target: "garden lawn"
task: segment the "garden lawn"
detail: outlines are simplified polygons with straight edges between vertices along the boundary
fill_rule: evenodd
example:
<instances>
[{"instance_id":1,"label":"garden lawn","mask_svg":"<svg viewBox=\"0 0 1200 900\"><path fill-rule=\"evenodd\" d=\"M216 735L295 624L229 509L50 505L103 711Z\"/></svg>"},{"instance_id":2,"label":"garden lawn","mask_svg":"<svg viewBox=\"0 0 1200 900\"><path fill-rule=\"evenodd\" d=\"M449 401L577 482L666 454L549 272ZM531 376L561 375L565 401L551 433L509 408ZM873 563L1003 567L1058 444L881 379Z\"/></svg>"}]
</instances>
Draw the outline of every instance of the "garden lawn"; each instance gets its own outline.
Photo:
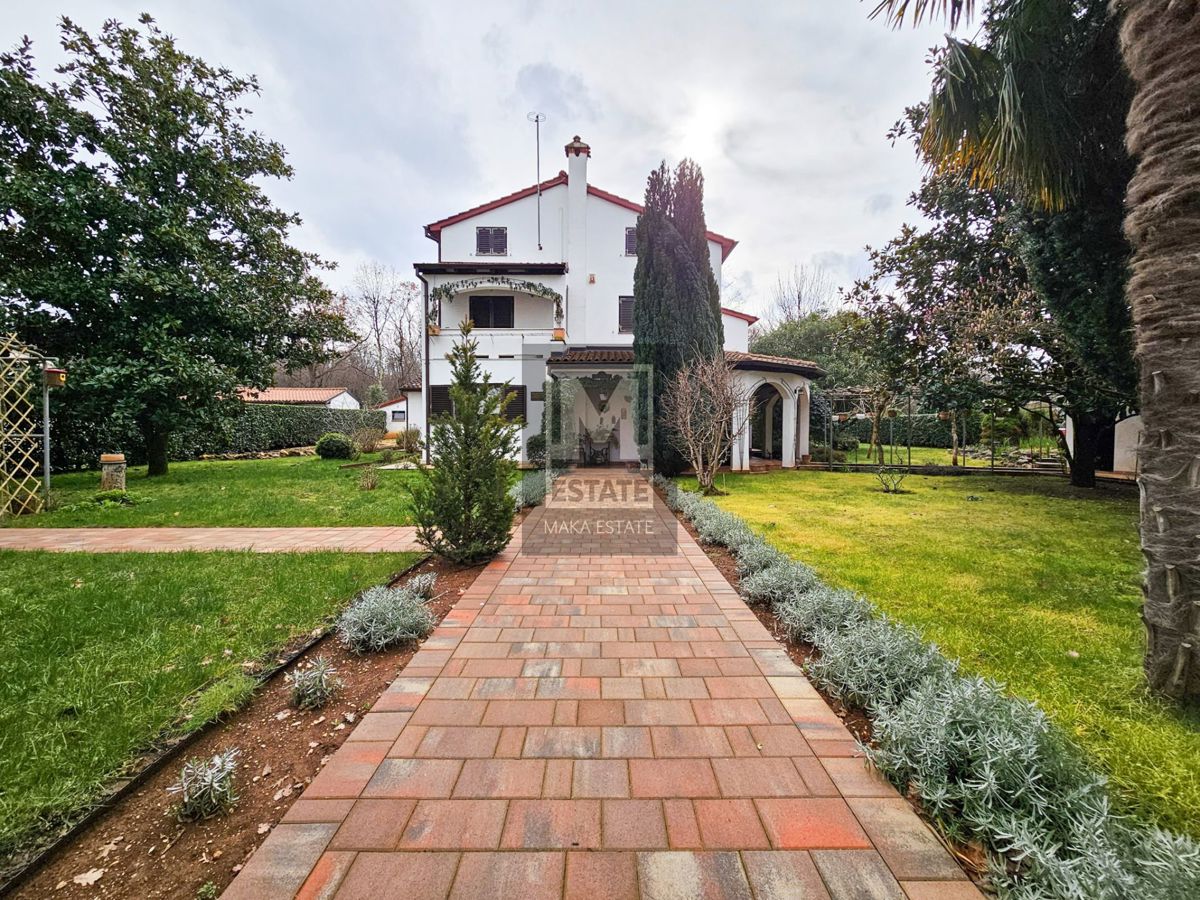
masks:
<instances>
[{"instance_id":1,"label":"garden lawn","mask_svg":"<svg viewBox=\"0 0 1200 900\"><path fill-rule=\"evenodd\" d=\"M718 477L730 494L715 500L763 530L775 545L814 567L830 583L862 592L885 612L915 627L967 670L1003 681L1014 694L1037 701L1108 773L1123 806L1144 818L1200 837L1200 712L1183 712L1147 696L1141 665L1145 634L1139 618L1141 558L1138 548L1136 492L1122 485L1075 490L1062 478L910 475L901 495L884 495L874 475L807 472Z\"/></svg>"},{"instance_id":2,"label":"garden lawn","mask_svg":"<svg viewBox=\"0 0 1200 900\"><path fill-rule=\"evenodd\" d=\"M99 489L99 472L66 473L54 476L52 483L55 508L41 514L0 520L10 527L257 526L396 526L410 523L409 496L405 486L418 476L413 470L379 470L379 487L369 491L360 489L363 468L340 468L346 461L326 460L315 456L258 460L171 462L168 476L147 478L145 466L129 468L126 487L137 502L133 506L99 505L93 501Z\"/></svg>"},{"instance_id":3,"label":"garden lawn","mask_svg":"<svg viewBox=\"0 0 1200 900\"><path fill-rule=\"evenodd\" d=\"M270 658L294 636L308 633L340 610L359 589L381 583L419 558L419 554L260 554L239 552L94 554L0 551L0 766L0 854L85 804L139 752L164 734L190 730L244 700L256 683L243 673L242 662Z\"/></svg>"}]
</instances>

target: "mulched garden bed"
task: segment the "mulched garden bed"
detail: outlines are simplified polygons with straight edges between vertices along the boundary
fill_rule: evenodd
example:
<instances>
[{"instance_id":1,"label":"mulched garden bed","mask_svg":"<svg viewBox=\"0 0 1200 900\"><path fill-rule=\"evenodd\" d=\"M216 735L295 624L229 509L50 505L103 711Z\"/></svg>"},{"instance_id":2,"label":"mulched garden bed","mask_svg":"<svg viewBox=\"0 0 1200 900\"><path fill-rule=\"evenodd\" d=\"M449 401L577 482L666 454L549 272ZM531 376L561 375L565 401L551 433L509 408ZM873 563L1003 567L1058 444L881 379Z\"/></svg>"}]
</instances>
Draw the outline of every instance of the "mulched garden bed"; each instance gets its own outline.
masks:
<instances>
[{"instance_id":1,"label":"mulched garden bed","mask_svg":"<svg viewBox=\"0 0 1200 900\"><path fill-rule=\"evenodd\" d=\"M781 627L775 614L764 604L746 604L796 664L803 669L807 661L819 656L819 651L812 645L805 642L793 641ZM873 743L872 721L861 707L849 706L814 682L813 687L838 716L857 740L866 745ZM740 580L734 555L725 547L705 543L690 522L676 511L675 518L695 540L729 583L740 593ZM964 845L950 841L936 827L934 832L972 880L978 884L987 868L986 854L980 845ZM928 821L917 798L912 795L905 797L923 819ZM660 499L666 504L666 498L661 490L655 489Z\"/></svg>"},{"instance_id":2,"label":"mulched garden bed","mask_svg":"<svg viewBox=\"0 0 1200 900\"><path fill-rule=\"evenodd\" d=\"M203 888L208 896L217 897L330 757L417 651L412 644L379 653L357 656L346 650L332 633L319 640L261 686L244 708L211 726L135 790L123 797L33 872L12 894L18 898L195 898ZM173 808L176 799L166 791L176 781L185 758L208 757L231 746L241 749L237 804L229 814L197 823L178 823ZM342 692L322 710L294 710L284 673L317 655L330 658L344 684ZM482 566L463 568L432 557L395 582L401 585L410 575L434 571L439 577L430 609L439 623L482 570Z\"/></svg>"}]
</instances>

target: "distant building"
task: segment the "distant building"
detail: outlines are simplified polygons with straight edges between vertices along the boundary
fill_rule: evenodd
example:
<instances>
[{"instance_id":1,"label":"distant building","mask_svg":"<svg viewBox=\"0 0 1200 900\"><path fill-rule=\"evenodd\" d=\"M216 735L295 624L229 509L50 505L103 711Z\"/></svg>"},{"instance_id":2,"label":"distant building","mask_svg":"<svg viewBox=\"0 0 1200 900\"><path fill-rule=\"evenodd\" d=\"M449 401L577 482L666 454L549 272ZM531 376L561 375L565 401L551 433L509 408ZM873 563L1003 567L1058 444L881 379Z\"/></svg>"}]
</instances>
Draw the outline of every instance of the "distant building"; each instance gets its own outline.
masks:
<instances>
[{"instance_id":1,"label":"distant building","mask_svg":"<svg viewBox=\"0 0 1200 900\"><path fill-rule=\"evenodd\" d=\"M386 426L388 431L400 431L419 426L410 422L414 410L421 402L421 391L419 387L401 389L395 397L373 407L384 412L386 417ZM420 418L418 412L418 423Z\"/></svg>"},{"instance_id":2,"label":"distant building","mask_svg":"<svg viewBox=\"0 0 1200 900\"><path fill-rule=\"evenodd\" d=\"M251 388L239 388L239 395L244 402L255 404L279 404L286 405L319 406L335 409L347 409L356 410L361 408L359 403L347 389L342 387L315 388L273 387L260 390Z\"/></svg>"}]
</instances>

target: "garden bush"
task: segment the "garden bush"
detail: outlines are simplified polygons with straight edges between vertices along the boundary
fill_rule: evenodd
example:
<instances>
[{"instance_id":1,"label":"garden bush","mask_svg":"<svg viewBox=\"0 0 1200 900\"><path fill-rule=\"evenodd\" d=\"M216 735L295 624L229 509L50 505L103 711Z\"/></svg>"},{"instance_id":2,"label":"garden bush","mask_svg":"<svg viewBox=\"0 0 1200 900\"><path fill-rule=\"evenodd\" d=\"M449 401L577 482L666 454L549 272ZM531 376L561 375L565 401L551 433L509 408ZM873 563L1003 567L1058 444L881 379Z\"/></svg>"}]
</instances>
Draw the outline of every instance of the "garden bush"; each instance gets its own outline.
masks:
<instances>
[{"instance_id":1,"label":"garden bush","mask_svg":"<svg viewBox=\"0 0 1200 900\"><path fill-rule=\"evenodd\" d=\"M377 652L403 642L423 638L431 632L435 624L433 615L426 607L421 596L410 589L377 586L364 591L360 597L342 613L337 622L337 630L343 643L354 653Z\"/></svg>"},{"instance_id":2,"label":"garden bush","mask_svg":"<svg viewBox=\"0 0 1200 900\"><path fill-rule=\"evenodd\" d=\"M337 677L337 671L327 657L317 656L309 665L298 668L286 676L286 680L291 686L292 702L299 709L317 709L323 707L339 692L343 685L342 681Z\"/></svg>"},{"instance_id":3,"label":"garden bush","mask_svg":"<svg viewBox=\"0 0 1200 900\"><path fill-rule=\"evenodd\" d=\"M509 493L512 498L516 509L540 505L550 491L557 472L540 469L524 473L510 488Z\"/></svg>"},{"instance_id":4,"label":"garden bush","mask_svg":"<svg viewBox=\"0 0 1200 900\"><path fill-rule=\"evenodd\" d=\"M461 327L462 336L447 355L453 377L449 389L452 411L438 416L432 422L429 440L430 467L418 470L420 477L409 486L417 541L432 552L459 564L477 563L489 558L507 546L516 509L508 486L515 467L511 460L519 448L520 425L502 415L506 394L489 381L478 361L477 342L470 337L471 326L468 320Z\"/></svg>"},{"instance_id":5,"label":"garden bush","mask_svg":"<svg viewBox=\"0 0 1200 900\"><path fill-rule=\"evenodd\" d=\"M240 751L236 747L214 755L210 760L190 759L183 765L179 782L168 788L168 792L180 796L176 814L182 821L199 821L227 811L236 803L238 798L235 787L235 778Z\"/></svg>"},{"instance_id":6,"label":"garden bush","mask_svg":"<svg viewBox=\"0 0 1200 900\"><path fill-rule=\"evenodd\" d=\"M815 571L802 564L789 560L775 563L759 570L749 572L741 578L741 590L753 602L773 605L785 601L793 595L804 591L816 586L818 579Z\"/></svg>"},{"instance_id":7,"label":"garden bush","mask_svg":"<svg viewBox=\"0 0 1200 900\"><path fill-rule=\"evenodd\" d=\"M865 598L851 591L833 588L823 583L818 583L807 590L795 592L774 607L774 612L791 640L814 644L818 634L824 631L852 628L870 619L873 614L873 607Z\"/></svg>"},{"instance_id":8,"label":"garden bush","mask_svg":"<svg viewBox=\"0 0 1200 900\"><path fill-rule=\"evenodd\" d=\"M935 414L914 415L911 419L911 442L913 446L949 448L952 444L949 420L939 420ZM842 448L841 441L845 435L863 444L869 444L871 432L871 419L852 419L835 425L835 448ZM907 445L910 437L909 416L901 414L893 419L885 419L880 423L881 440L889 444L892 439L899 445ZM967 414L965 443L974 444L980 441L983 416L975 411ZM963 426L960 415L958 427L961 435Z\"/></svg>"},{"instance_id":9,"label":"garden bush","mask_svg":"<svg viewBox=\"0 0 1200 900\"><path fill-rule=\"evenodd\" d=\"M364 453L373 453L377 451L386 433L383 428L372 425L357 428L352 434L352 439L355 445Z\"/></svg>"},{"instance_id":10,"label":"garden bush","mask_svg":"<svg viewBox=\"0 0 1200 900\"><path fill-rule=\"evenodd\" d=\"M316 454L323 459L352 459L356 454L357 449L352 439L347 434L336 432L329 432L320 437L315 445Z\"/></svg>"},{"instance_id":11,"label":"garden bush","mask_svg":"<svg viewBox=\"0 0 1200 900\"><path fill-rule=\"evenodd\" d=\"M530 437L526 443L527 458L529 462L540 466L544 464L546 456L546 439L544 434L538 433Z\"/></svg>"},{"instance_id":12,"label":"garden bush","mask_svg":"<svg viewBox=\"0 0 1200 900\"><path fill-rule=\"evenodd\" d=\"M410 454L419 454L421 447L421 441L420 432L415 428L405 428L397 433L395 440L396 447L400 452Z\"/></svg>"},{"instance_id":13,"label":"garden bush","mask_svg":"<svg viewBox=\"0 0 1200 900\"><path fill-rule=\"evenodd\" d=\"M430 572L428 573L422 573L411 577L404 585L404 589L425 601L432 600L437 580L437 574Z\"/></svg>"}]
</instances>

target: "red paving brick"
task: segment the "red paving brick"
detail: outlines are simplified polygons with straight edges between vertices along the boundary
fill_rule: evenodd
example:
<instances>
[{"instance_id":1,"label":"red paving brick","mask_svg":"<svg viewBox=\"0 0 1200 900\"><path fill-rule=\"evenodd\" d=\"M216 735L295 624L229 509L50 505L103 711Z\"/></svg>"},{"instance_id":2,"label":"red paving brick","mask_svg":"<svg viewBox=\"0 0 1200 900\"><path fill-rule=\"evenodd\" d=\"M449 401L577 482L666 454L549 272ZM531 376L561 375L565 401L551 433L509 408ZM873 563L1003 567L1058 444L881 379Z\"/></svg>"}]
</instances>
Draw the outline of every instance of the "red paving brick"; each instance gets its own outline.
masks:
<instances>
[{"instance_id":1,"label":"red paving brick","mask_svg":"<svg viewBox=\"0 0 1200 900\"><path fill-rule=\"evenodd\" d=\"M493 561L333 757L234 881L227 897L387 897L403 886L404 897L608 898L901 896L955 899L981 896L909 806L861 757L850 733L673 517L655 500L651 518L657 529L643 540L536 537L545 507L532 512L507 551ZM609 472L570 478L622 490L636 484L634 476Z\"/></svg>"}]
</instances>

